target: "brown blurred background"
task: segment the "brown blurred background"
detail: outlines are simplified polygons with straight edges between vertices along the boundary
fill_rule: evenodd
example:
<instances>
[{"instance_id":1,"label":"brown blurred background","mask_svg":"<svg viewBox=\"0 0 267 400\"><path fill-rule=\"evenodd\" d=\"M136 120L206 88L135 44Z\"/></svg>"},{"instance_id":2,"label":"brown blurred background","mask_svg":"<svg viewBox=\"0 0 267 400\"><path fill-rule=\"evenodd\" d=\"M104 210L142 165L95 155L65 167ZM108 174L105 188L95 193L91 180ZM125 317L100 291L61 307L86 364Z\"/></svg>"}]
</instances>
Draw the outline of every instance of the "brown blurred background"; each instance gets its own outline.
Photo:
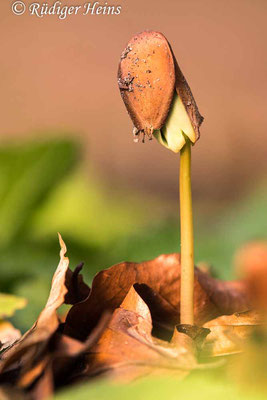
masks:
<instances>
[{"instance_id":1,"label":"brown blurred background","mask_svg":"<svg viewBox=\"0 0 267 400\"><path fill-rule=\"evenodd\" d=\"M195 196L201 201L234 199L255 183L255 179L266 174L267 133L267 117L265 100L267 91L266 66L267 0L171 0L167 1L113 0L113 4L119 4L123 7L120 15L70 16L61 22L56 16L35 17L27 14L16 16L11 12L11 1L4 0L0 6L0 31L1 41L0 64L1 88L1 125L0 132L2 141L32 135L43 135L43 131L73 132L86 142L87 158L94 165L96 173L110 185L137 190L156 195L163 193L171 198L177 193L178 160L176 156L155 143L137 144L132 143L132 126L120 97L116 80L118 61L124 46L133 34L145 29L159 30L167 36L193 92L205 120L202 126L202 137L195 147L193 162ZM82 4L82 0L73 0L71 4Z\"/></svg>"}]
</instances>

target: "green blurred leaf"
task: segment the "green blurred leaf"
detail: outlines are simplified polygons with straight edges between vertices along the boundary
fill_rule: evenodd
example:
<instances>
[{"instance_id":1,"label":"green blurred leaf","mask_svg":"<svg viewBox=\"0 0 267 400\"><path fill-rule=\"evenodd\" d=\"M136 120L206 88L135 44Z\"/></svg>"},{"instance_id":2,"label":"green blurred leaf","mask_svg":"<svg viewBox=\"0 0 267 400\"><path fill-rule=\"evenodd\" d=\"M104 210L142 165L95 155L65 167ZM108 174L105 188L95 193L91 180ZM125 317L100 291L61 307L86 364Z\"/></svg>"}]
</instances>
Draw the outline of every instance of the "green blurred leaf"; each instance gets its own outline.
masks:
<instances>
[{"instance_id":1,"label":"green blurred leaf","mask_svg":"<svg viewBox=\"0 0 267 400\"><path fill-rule=\"evenodd\" d=\"M90 399L99 400L161 400L165 399L172 400L188 399L193 400L205 400L209 399L224 400L257 400L266 399L265 395L258 393L251 393L242 391L236 386L223 379L211 379L206 371L206 375L201 377L197 376L192 376L183 381L173 378L144 379L130 384L113 384L106 381L99 381L95 383L88 383L81 386L75 386L66 390L55 396L55 400L86 400Z\"/></svg>"},{"instance_id":2,"label":"green blurred leaf","mask_svg":"<svg viewBox=\"0 0 267 400\"><path fill-rule=\"evenodd\" d=\"M153 202L150 202L150 208L145 210L141 200L138 196L131 193L118 190L108 191L93 177L88 178L83 171L74 171L74 173L57 188L44 206L36 213L36 217L33 222L33 235L40 238L49 236L53 236L55 232L60 231L64 237L68 236L78 241L85 246L92 245L97 246L101 246L103 249L115 240L121 240L147 224L153 219Z\"/></svg>"},{"instance_id":3,"label":"green blurred leaf","mask_svg":"<svg viewBox=\"0 0 267 400\"><path fill-rule=\"evenodd\" d=\"M22 309L26 306L27 302L24 298L6 294L0 293L0 319L2 319L13 316L16 310Z\"/></svg>"},{"instance_id":4,"label":"green blurred leaf","mask_svg":"<svg viewBox=\"0 0 267 400\"><path fill-rule=\"evenodd\" d=\"M52 190L76 163L78 154L76 144L69 140L55 140L39 143L35 142L25 143L22 145L11 145L0 148L0 219L1 223L0 228L0 247L8 246L17 236L23 232L36 208L44 201Z\"/></svg>"}]
</instances>

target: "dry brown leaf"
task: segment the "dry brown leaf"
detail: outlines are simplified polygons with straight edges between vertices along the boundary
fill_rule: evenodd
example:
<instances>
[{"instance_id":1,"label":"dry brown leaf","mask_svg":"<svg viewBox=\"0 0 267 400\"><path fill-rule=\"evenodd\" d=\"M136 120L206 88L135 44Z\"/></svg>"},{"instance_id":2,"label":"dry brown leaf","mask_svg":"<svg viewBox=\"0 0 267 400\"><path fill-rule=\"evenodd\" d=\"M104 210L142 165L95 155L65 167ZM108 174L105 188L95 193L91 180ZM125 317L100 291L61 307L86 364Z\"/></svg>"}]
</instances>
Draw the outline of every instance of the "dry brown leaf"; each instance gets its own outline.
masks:
<instances>
[{"instance_id":1,"label":"dry brown leaf","mask_svg":"<svg viewBox=\"0 0 267 400\"><path fill-rule=\"evenodd\" d=\"M188 372L197 367L194 342L190 337L182 333L176 331L170 343L153 337L151 333L152 331L152 320L149 309L145 303L132 287L119 308L116 309L110 322L97 344L90 349L87 358L87 368L83 373L88 376L106 372L119 379L128 381L141 376L153 375L172 374L179 378L184 377Z\"/></svg>"},{"instance_id":2,"label":"dry brown leaf","mask_svg":"<svg viewBox=\"0 0 267 400\"><path fill-rule=\"evenodd\" d=\"M47 366L49 362L50 357L48 351L47 354L37 363L31 368L25 371L25 372L18 381L17 383L18 387L23 388L25 388L31 385L43 372Z\"/></svg>"},{"instance_id":3,"label":"dry brown leaf","mask_svg":"<svg viewBox=\"0 0 267 400\"><path fill-rule=\"evenodd\" d=\"M0 400L31 400L30 396L28 395L27 395L21 391L16 389L16 388L8 386L1 386L0 389Z\"/></svg>"},{"instance_id":4,"label":"dry brown leaf","mask_svg":"<svg viewBox=\"0 0 267 400\"><path fill-rule=\"evenodd\" d=\"M18 371L13 382L18 388L26 390L31 389L31 395L34 400L42 399L51 394L52 394L54 385L58 387L69 383L78 379L82 373L83 369L80 364L79 360L83 358L83 354L93 345L96 343L106 327L110 319L110 315L105 314L101 319L99 323L86 342L80 342L64 335L58 330L50 339L45 348L40 343L41 352L37 346L33 348L28 346L26 355L28 356L27 363L23 363L21 370Z\"/></svg>"},{"instance_id":5,"label":"dry brown leaf","mask_svg":"<svg viewBox=\"0 0 267 400\"><path fill-rule=\"evenodd\" d=\"M68 290L65 283L66 281L66 276L68 269L69 263L69 259L65 256L67 249L65 244L60 234L59 235L59 240L61 249L60 252L60 262L53 277L52 282L50 293L46 304L44 309L41 313L36 323L35 331L41 328L46 330L48 329L49 333L54 332L58 326L59 320L56 311L64 302L65 296L67 294Z\"/></svg>"},{"instance_id":6,"label":"dry brown leaf","mask_svg":"<svg viewBox=\"0 0 267 400\"><path fill-rule=\"evenodd\" d=\"M145 301L150 309L154 325L167 328L172 332L175 325L179 324L180 292L180 254L171 254L169 255L162 255L153 260L140 263L122 262L98 273L93 280L91 292L86 300L72 307L66 319L64 333L80 340L85 340L105 310L113 311L118 308L130 289L134 284L139 294ZM195 268L194 299L194 309L195 323L200 326L209 320L221 315L244 311L250 308L250 300L247 294L245 282L239 281L226 282L217 280L205 273Z\"/></svg>"},{"instance_id":7,"label":"dry brown leaf","mask_svg":"<svg viewBox=\"0 0 267 400\"><path fill-rule=\"evenodd\" d=\"M78 341L59 332L55 335L54 346L54 350L51 356L51 363L53 370L54 380L57 386L65 385L80 379L83 373L84 367L84 355L92 346L96 344L110 321L111 315L106 312L101 318L99 322L85 342Z\"/></svg>"},{"instance_id":8,"label":"dry brown leaf","mask_svg":"<svg viewBox=\"0 0 267 400\"><path fill-rule=\"evenodd\" d=\"M67 250L65 245L60 235L59 238L61 248L60 253L60 261L53 278L49 297L45 307L33 327L12 347L3 353L1 361L1 382L10 384L26 391L31 390L31 398L38 400L52 394L55 382L59 387L63 381L65 384L79 374L80 368L77 368L75 364L77 359L91 346L96 343L108 323L110 319L110 315L104 314L88 339L83 343L61 334L60 321L57 314L57 310L64 302L68 303L75 304L82 300L86 299L90 291L89 287L84 283L80 272L83 265L79 265L73 273L68 267L69 261L65 254Z\"/></svg>"},{"instance_id":9,"label":"dry brown leaf","mask_svg":"<svg viewBox=\"0 0 267 400\"><path fill-rule=\"evenodd\" d=\"M51 399L53 395L54 391L54 387L53 376L51 365L52 364L48 363L45 368L42 372L42 375L41 375L31 391L31 399L38 400Z\"/></svg>"},{"instance_id":10,"label":"dry brown leaf","mask_svg":"<svg viewBox=\"0 0 267 400\"><path fill-rule=\"evenodd\" d=\"M72 305L84 300L89 296L90 290L89 286L83 281L83 277L80 273L82 269L84 264L82 263L76 267L74 271L72 271L69 269L67 270L65 284L67 288L68 291L65 297L64 303L67 304L72 304Z\"/></svg>"},{"instance_id":11,"label":"dry brown leaf","mask_svg":"<svg viewBox=\"0 0 267 400\"><path fill-rule=\"evenodd\" d=\"M67 250L65 244L59 234L59 239L61 248L60 253L60 262L53 277L50 294L48 300L44 309L41 313L37 321L31 329L12 347L5 352L2 357L2 361L0 367L2 372L14 369L19 369L20 380L26 374L28 374L27 383L31 383L36 377L36 371L42 372L46 365L42 355L46 353L50 339L57 329L59 325L59 320L56 311L64 302L64 300L67 290L65 283L66 274L68 269L69 261L65 255ZM38 369L36 364L43 367Z\"/></svg>"},{"instance_id":12,"label":"dry brown leaf","mask_svg":"<svg viewBox=\"0 0 267 400\"><path fill-rule=\"evenodd\" d=\"M208 322L203 327L210 329L210 333L208 335L204 344L203 353L208 356L224 356L239 353L243 350L247 339L249 338L256 328L264 324L265 320L261 314L254 311L248 311L250 312L237 313L227 316L222 316Z\"/></svg>"},{"instance_id":13,"label":"dry brown leaf","mask_svg":"<svg viewBox=\"0 0 267 400\"><path fill-rule=\"evenodd\" d=\"M15 343L16 341L20 339L21 335L21 332L17 329L8 321L0 320L0 349L1 351Z\"/></svg>"}]
</instances>

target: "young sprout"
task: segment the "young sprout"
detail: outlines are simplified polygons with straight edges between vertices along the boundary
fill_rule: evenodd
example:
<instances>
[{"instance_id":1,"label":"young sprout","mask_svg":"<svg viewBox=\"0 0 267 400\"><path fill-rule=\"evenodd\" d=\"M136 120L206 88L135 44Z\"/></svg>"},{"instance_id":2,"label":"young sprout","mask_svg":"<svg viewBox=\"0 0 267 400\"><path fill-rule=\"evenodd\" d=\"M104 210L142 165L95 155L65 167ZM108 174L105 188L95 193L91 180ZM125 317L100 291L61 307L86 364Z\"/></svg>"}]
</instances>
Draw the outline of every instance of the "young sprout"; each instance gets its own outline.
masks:
<instances>
[{"instance_id":1,"label":"young sprout","mask_svg":"<svg viewBox=\"0 0 267 400\"><path fill-rule=\"evenodd\" d=\"M176 153L180 152L180 221L181 243L181 285L180 320L182 324L194 324L193 308L194 268L194 249L191 183L191 147L199 138L199 128L204 118L200 114L190 89L178 65L168 41L161 33L153 31L145 31L134 36L129 42L122 54L118 74L118 82L121 94L129 114L134 124L133 132L135 141L139 140L140 134L144 142L146 136L150 139L154 136L162 145Z\"/></svg>"}]
</instances>

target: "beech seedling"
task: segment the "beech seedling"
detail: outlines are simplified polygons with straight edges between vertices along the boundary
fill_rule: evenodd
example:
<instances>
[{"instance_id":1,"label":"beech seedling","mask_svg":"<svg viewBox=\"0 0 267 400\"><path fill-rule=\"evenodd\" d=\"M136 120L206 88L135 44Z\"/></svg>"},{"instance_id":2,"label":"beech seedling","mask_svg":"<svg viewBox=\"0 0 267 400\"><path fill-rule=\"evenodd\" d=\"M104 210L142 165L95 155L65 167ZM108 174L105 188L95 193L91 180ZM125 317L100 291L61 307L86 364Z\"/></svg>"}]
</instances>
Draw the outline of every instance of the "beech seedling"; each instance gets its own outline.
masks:
<instances>
[{"instance_id":1,"label":"beech seedling","mask_svg":"<svg viewBox=\"0 0 267 400\"><path fill-rule=\"evenodd\" d=\"M179 67L172 50L166 38L160 32L150 31L145 31L136 35L130 40L122 54L118 74L118 83L123 100L134 125L133 133L137 142L141 136L144 142L146 135L150 140L154 136L162 145L176 153L180 152L180 220L181 242L181 303L180 307L181 323L193 325L194 321L193 315L194 265L193 217L192 208L191 181L191 145L197 141L200 135L199 128L203 120L199 112L191 91Z\"/></svg>"}]
</instances>

